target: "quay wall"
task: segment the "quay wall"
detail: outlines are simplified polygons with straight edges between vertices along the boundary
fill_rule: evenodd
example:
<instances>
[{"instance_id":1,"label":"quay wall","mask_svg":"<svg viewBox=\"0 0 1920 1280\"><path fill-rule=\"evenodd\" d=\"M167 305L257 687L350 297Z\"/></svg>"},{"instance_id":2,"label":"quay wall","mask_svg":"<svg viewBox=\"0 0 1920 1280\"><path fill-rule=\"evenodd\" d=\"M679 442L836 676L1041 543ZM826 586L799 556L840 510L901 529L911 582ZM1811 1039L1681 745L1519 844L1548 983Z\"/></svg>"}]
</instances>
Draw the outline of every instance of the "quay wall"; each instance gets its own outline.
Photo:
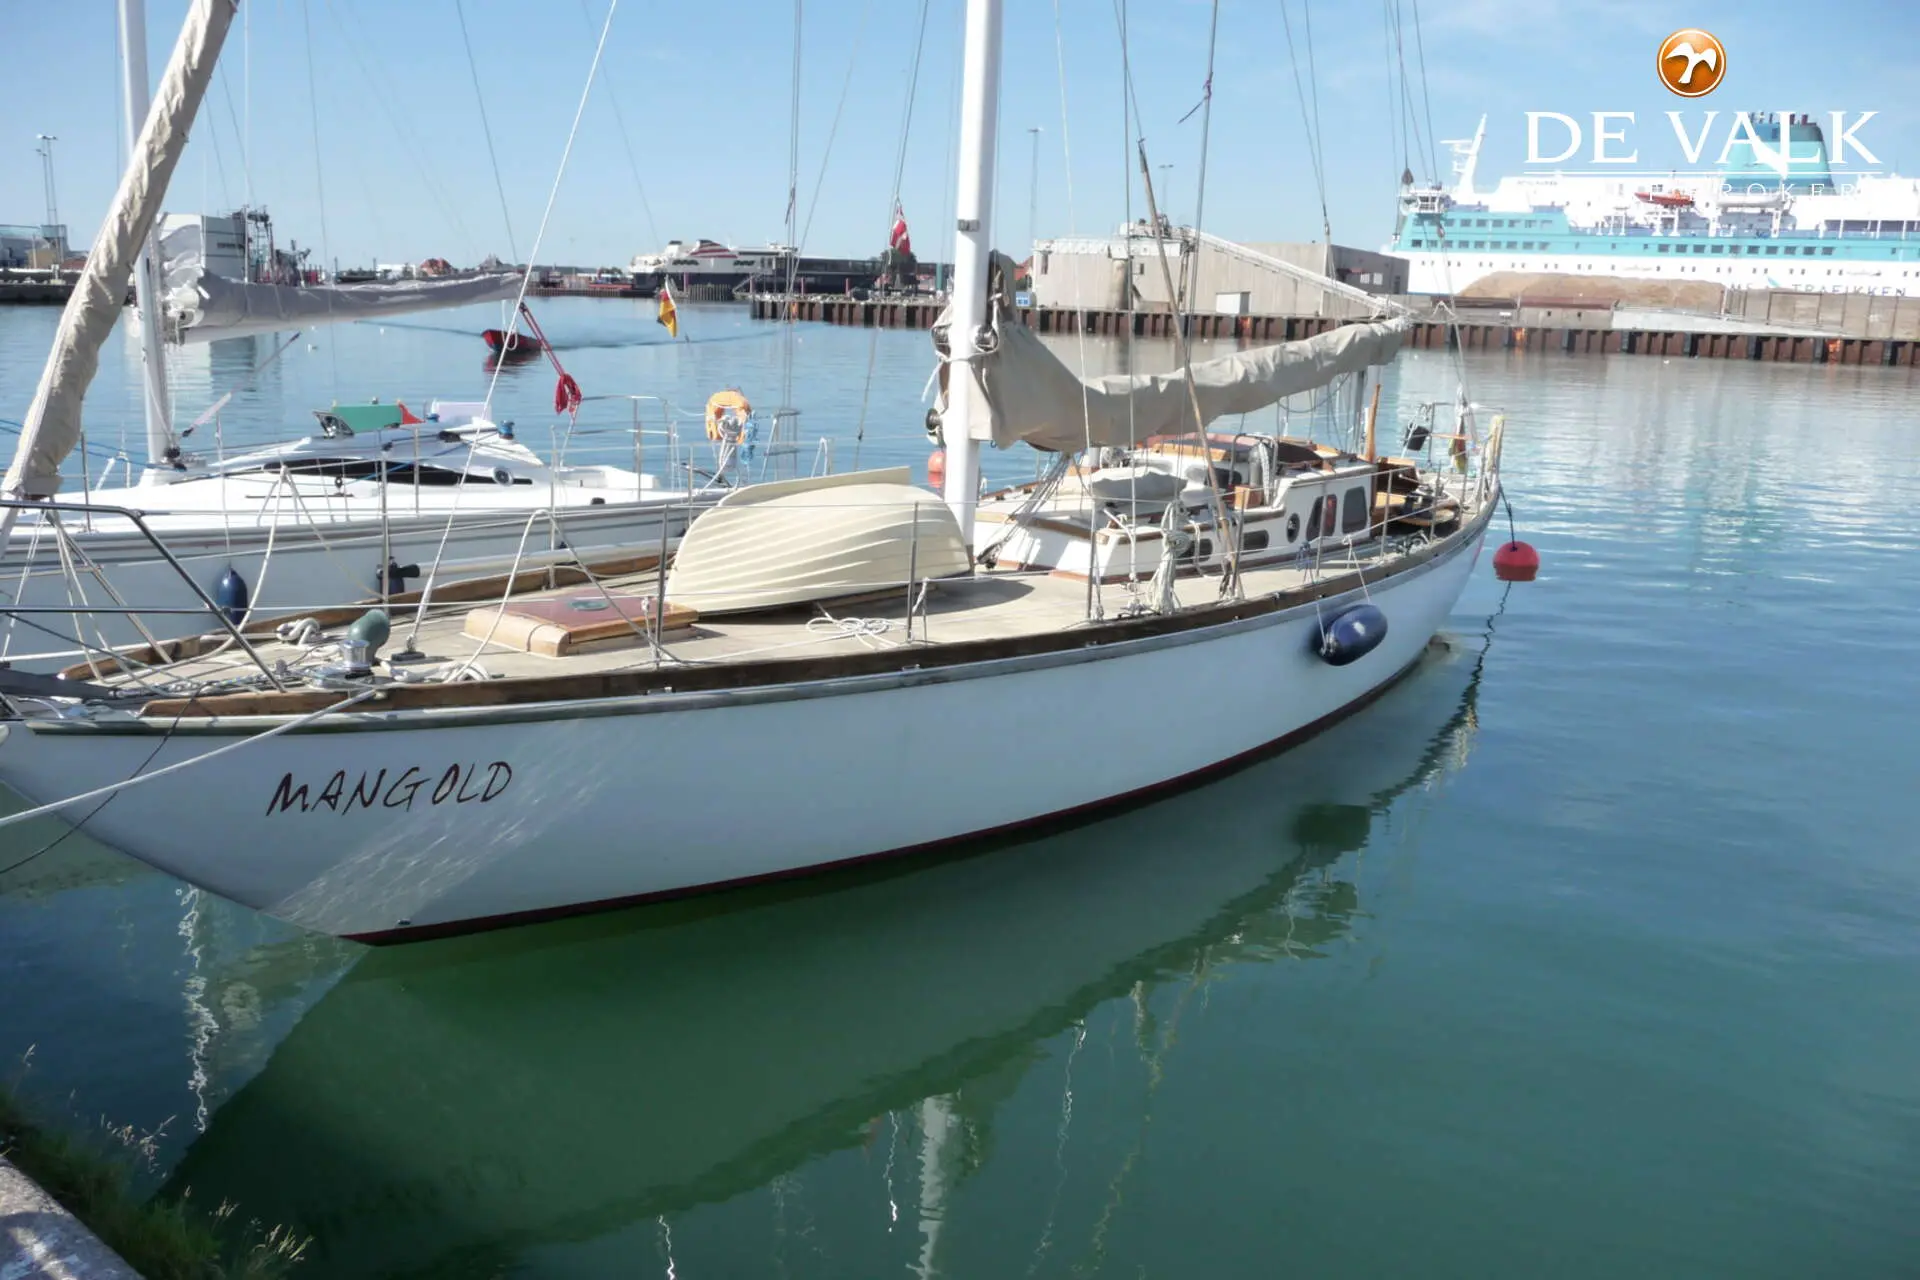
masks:
<instances>
[{"instance_id":1,"label":"quay wall","mask_svg":"<svg viewBox=\"0 0 1920 1280\"><path fill-rule=\"evenodd\" d=\"M1783 362L1920 366L1920 299L1802 294L1783 300L1749 298L1742 313L1714 314L1540 304L1459 306L1452 324L1432 310L1416 318L1408 340L1409 347L1699 357ZM1259 342L1289 341L1324 333L1348 321L1330 316L1196 314L1182 318L1167 310L1108 310L1027 307L1017 310L1021 322L1041 332L1168 337L1180 326L1193 338L1237 338ZM858 300L846 297L757 295L749 302L757 319L794 319L862 327L931 328L944 303L932 299Z\"/></svg>"}]
</instances>

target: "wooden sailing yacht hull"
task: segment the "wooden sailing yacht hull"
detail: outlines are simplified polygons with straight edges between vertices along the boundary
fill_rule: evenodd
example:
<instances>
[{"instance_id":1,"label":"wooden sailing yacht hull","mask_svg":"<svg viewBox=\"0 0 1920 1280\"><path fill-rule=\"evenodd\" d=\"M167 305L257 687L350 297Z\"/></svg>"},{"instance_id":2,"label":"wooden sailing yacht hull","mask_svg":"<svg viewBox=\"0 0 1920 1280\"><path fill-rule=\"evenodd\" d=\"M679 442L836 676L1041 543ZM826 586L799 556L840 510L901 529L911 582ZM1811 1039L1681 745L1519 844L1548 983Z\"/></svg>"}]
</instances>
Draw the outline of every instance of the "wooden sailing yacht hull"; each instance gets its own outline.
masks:
<instances>
[{"instance_id":1,"label":"wooden sailing yacht hull","mask_svg":"<svg viewBox=\"0 0 1920 1280\"><path fill-rule=\"evenodd\" d=\"M85 819L88 833L178 877L309 929L376 942L460 931L783 875L1005 831L1169 787L1309 734L1368 701L1417 658L1454 606L1485 538L1485 516L1435 556L1344 596L1210 622L1204 613L1164 634L1091 645L1085 640L1024 656L778 685L527 705L343 714L226 754L217 793L202 791L189 770L166 782L126 789ZM0 748L0 779L38 802L73 794L207 753L272 725L258 719L203 722L75 720L16 723ZM1336 668L1314 654L1319 619L1365 599L1387 616L1387 637L1360 661Z\"/></svg>"},{"instance_id":2,"label":"wooden sailing yacht hull","mask_svg":"<svg viewBox=\"0 0 1920 1280\"><path fill-rule=\"evenodd\" d=\"M328 1275L496 1274L548 1243L608 1236L635 1222L727 1200L861 1139L877 1115L958 1089L983 1129L993 1126L995 1090L967 1097L980 1075L1024 1070L1040 1046L1111 998L1282 955L1309 957L1345 933L1348 911L1316 904L1320 872L1368 843L1375 811L1455 766L1471 733L1473 660L1459 653L1430 656L1374 707L1300 750L1128 817L897 877L856 878L831 893L756 895L750 910L544 928L426 949L388 948L361 960L296 1026L188 1149L170 1184L319 1234L311 1265ZM210 997L299 974L309 949L294 941L208 959ZM842 1274L872 1273L838 1253ZM1107 1173L1097 1149L1075 1157ZM886 1136L869 1170L878 1179Z\"/></svg>"}]
</instances>

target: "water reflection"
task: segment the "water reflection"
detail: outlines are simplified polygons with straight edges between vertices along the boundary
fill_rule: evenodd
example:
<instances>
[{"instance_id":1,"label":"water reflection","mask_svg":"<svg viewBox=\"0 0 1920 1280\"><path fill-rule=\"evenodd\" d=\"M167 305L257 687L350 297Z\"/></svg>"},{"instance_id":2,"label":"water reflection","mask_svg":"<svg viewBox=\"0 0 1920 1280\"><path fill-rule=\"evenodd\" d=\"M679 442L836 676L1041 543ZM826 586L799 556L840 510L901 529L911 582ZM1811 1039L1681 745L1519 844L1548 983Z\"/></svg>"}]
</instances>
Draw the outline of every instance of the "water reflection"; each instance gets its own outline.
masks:
<instances>
[{"instance_id":1,"label":"water reflection","mask_svg":"<svg viewBox=\"0 0 1920 1280\"><path fill-rule=\"evenodd\" d=\"M1461 763L1473 734L1478 654L1438 644L1418 670L1368 711L1298 749L1201 789L1091 825L953 860L448 942L371 953L307 1014L187 1152L172 1181L202 1197L235 1199L261 1220L295 1223L320 1237L312 1274L490 1274L562 1244L647 1235L649 1252L663 1246L669 1216L766 1186L780 1204L803 1166L835 1151L886 1146L870 1163L894 1215L910 1223L922 1274L936 1270L944 1201L992 1155L995 1112L1058 1035L1077 1043L1092 1010L1130 1006L1139 1053L1156 1063L1180 1017L1204 1016L1182 995L1164 1020L1149 1007L1156 990L1200 993L1233 966L1312 957L1348 932L1360 910L1357 888L1340 870L1409 792ZM243 958L251 984L275 970L276 947ZM816 1202L808 1231L828 1231Z\"/></svg>"}]
</instances>

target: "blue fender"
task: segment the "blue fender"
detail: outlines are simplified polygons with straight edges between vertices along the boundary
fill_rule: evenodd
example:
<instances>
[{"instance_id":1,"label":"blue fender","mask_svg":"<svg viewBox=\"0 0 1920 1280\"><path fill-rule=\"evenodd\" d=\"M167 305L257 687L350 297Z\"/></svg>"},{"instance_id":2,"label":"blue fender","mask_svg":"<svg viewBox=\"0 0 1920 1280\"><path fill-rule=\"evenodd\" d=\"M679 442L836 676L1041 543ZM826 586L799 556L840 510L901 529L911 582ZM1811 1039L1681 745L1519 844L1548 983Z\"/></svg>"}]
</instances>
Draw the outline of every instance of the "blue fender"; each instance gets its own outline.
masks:
<instances>
[{"instance_id":1,"label":"blue fender","mask_svg":"<svg viewBox=\"0 0 1920 1280\"><path fill-rule=\"evenodd\" d=\"M249 603L249 588L243 577L230 564L216 584L212 593L214 601L234 624L239 624L246 615Z\"/></svg>"},{"instance_id":2,"label":"blue fender","mask_svg":"<svg viewBox=\"0 0 1920 1280\"><path fill-rule=\"evenodd\" d=\"M1359 604L1322 619L1310 637L1313 650L1323 661L1334 666L1348 665L1369 653L1385 639L1388 629L1388 620L1381 610L1370 604Z\"/></svg>"}]
</instances>

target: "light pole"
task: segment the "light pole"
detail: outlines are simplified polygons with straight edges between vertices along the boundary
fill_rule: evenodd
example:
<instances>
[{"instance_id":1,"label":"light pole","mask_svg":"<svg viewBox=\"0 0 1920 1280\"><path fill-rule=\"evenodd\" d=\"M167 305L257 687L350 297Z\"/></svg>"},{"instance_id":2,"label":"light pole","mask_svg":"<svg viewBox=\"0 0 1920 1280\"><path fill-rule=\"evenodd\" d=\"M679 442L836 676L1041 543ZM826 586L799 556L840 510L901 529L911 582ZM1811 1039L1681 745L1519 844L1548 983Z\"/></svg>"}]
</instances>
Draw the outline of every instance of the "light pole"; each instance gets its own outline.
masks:
<instances>
[{"instance_id":1,"label":"light pole","mask_svg":"<svg viewBox=\"0 0 1920 1280\"><path fill-rule=\"evenodd\" d=\"M44 190L46 205L46 223L47 233L51 238L59 224L53 158L53 145L57 140L56 136L42 133L37 136L40 144L36 149L42 160ZM60 233L59 254L64 257L66 248L64 234Z\"/></svg>"},{"instance_id":2,"label":"light pole","mask_svg":"<svg viewBox=\"0 0 1920 1280\"><path fill-rule=\"evenodd\" d=\"M1030 126L1027 130L1031 137L1031 153L1029 195L1029 252L1032 253L1032 245L1037 242L1037 186L1038 146L1042 129L1038 126Z\"/></svg>"}]
</instances>

